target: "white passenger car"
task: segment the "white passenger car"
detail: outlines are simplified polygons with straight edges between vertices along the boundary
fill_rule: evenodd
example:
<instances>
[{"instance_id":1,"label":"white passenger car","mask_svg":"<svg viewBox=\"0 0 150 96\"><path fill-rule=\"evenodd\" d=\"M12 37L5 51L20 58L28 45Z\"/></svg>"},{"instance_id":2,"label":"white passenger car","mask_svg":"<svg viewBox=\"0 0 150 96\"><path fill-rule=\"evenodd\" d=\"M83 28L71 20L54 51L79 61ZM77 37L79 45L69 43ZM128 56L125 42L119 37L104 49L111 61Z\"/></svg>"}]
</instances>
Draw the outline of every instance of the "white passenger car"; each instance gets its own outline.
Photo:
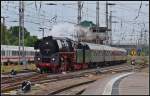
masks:
<instances>
[{"instance_id":1,"label":"white passenger car","mask_svg":"<svg viewBox=\"0 0 150 96\"><path fill-rule=\"evenodd\" d=\"M19 59L19 50L19 46L5 45L1 45L1 63L6 63L10 62L13 63L17 63ZM28 62L33 61L34 61L34 57L35 53L34 47L24 47L24 49L26 61L30 61ZM21 55L23 53L21 52L20 52Z\"/></svg>"}]
</instances>

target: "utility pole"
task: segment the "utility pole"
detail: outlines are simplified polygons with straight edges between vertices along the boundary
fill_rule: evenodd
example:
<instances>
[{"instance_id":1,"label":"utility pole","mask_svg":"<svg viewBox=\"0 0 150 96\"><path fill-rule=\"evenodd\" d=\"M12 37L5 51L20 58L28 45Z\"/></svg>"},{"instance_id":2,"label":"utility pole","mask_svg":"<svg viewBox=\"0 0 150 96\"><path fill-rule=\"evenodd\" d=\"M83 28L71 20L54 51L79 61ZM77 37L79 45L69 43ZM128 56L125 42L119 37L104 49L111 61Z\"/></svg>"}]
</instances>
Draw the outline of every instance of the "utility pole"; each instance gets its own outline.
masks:
<instances>
[{"instance_id":1,"label":"utility pole","mask_svg":"<svg viewBox=\"0 0 150 96\"><path fill-rule=\"evenodd\" d=\"M106 40L106 44L108 44L108 2L106 0L106 35L105 36Z\"/></svg>"},{"instance_id":2,"label":"utility pole","mask_svg":"<svg viewBox=\"0 0 150 96\"><path fill-rule=\"evenodd\" d=\"M1 16L1 17L3 20L3 32L1 32L1 44L5 44L3 45L7 44L5 42L5 27L4 29L5 25L5 19L6 17ZM2 25L1 24L1 26L2 26ZM3 41L3 42L2 43L2 41Z\"/></svg>"},{"instance_id":3,"label":"utility pole","mask_svg":"<svg viewBox=\"0 0 150 96\"><path fill-rule=\"evenodd\" d=\"M80 24L81 20L81 12L82 6L81 5L81 1L78 1L78 15L77 20L78 18L78 24Z\"/></svg>"},{"instance_id":4,"label":"utility pole","mask_svg":"<svg viewBox=\"0 0 150 96\"><path fill-rule=\"evenodd\" d=\"M19 65L21 63L21 60L22 60L22 62L25 67L25 69L27 69L27 65L26 65L25 51L24 51L24 1L19 1ZM22 57L21 59L20 57ZM23 47L21 48L21 47ZM22 49L22 50L21 50Z\"/></svg>"},{"instance_id":5,"label":"utility pole","mask_svg":"<svg viewBox=\"0 0 150 96\"><path fill-rule=\"evenodd\" d=\"M3 30L1 32L1 45L4 44L5 45L6 44L5 39L5 35L6 37L5 32L5 18L8 18L6 17L1 16L1 17L3 20L3 26L1 23L1 27ZM3 62L1 62L1 63L3 67ZM3 42L2 43L2 41L3 41ZM1 55L2 57L2 54Z\"/></svg>"},{"instance_id":6,"label":"utility pole","mask_svg":"<svg viewBox=\"0 0 150 96\"><path fill-rule=\"evenodd\" d=\"M78 2L78 17L77 18L78 22L77 20L78 28L78 30L79 28L80 30L79 25L81 21L81 10L82 8L81 3L83 2L79 1ZM80 41L79 30L77 32L77 40Z\"/></svg>"},{"instance_id":7,"label":"utility pole","mask_svg":"<svg viewBox=\"0 0 150 96\"><path fill-rule=\"evenodd\" d=\"M143 33L143 28L141 28L141 30L139 40L139 48L141 48L141 53L143 50L142 45L143 47L142 43L143 37L142 31Z\"/></svg>"},{"instance_id":8,"label":"utility pole","mask_svg":"<svg viewBox=\"0 0 150 96\"><path fill-rule=\"evenodd\" d=\"M97 1L96 4L96 24L98 28L99 26L99 1Z\"/></svg>"},{"instance_id":9,"label":"utility pole","mask_svg":"<svg viewBox=\"0 0 150 96\"><path fill-rule=\"evenodd\" d=\"M145 42L146 47L147 45L147 31L146 29L144 34Z\"/></svg>"},{"instance_id":10,"label":"utility pole","mask_svg":"<svg viewBox=\"0 0 150 96\"><path fill-rule=\"evenodd\" d=\"M109 38L110 46L112 43L112 11L110 11L109 21L110 25L109 24L110 28L110 33Z\"/></svg>"},{"instance_id":11,"label":"utility pole","mask_svg":"<svg viewBox=\"0 0 150 96\"><path fill-rule=\"evenodd\" d=\"M106 1L106 28L108 28L108 1Z\"/></svg>"},{"instance_id":12,"label":"utility pole","mask_svg":"<svg viewBox=\"0 0 150 96\"><path fill-rule=\"evenodd\" d=\"M100 32L98 31L99 25L99 1L97 1L96 4L96 32ZM98 44L99 42L99 36L97 34L96 38L96 42L94 42Z\"/></svg>"},{"instance_id":13,"label":"utility pole","mask_svg":"<svg viewBox=\"0 0 150 96\"><path fill-rule=\"evenodd\" d=\"M20 46L21 48L21 41L20 43L21 35L21 10L22 12L21 7L21 1L19 1L19 52L18 56L19 54L19 59L18 64L22 63L21 62L20 58L21 60L21 53L20 50L21 52Z\"/></svg>"},{"instance_id":14,"label":"utility pole","mask_svg":"<svg viewBox=\"0 0 150 96\"><path fill-rule=\"evenodd\" d=\"M108 36L109 38L108 29L109 29L108 26L108 6L111 5L117 5L114 3L108 3L108 1L106 1L106 30L107 28L106 33L106 43L107 45L109 40Z\"/></svg>"}]
</instances>

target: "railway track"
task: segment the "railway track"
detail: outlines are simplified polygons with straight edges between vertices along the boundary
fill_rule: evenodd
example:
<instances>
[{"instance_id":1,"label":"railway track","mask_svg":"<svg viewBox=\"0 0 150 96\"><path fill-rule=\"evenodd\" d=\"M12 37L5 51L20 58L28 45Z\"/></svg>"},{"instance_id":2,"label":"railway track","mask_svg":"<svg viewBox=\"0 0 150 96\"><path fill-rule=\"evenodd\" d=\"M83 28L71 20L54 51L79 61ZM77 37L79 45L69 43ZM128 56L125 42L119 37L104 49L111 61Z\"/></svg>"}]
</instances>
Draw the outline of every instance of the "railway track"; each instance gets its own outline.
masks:
<instances>
[{"instance_id":1,"label":"railway track","mask_svg":"<svg viewBox=\"0 0 150 96\"><path fill-rule=\"evenodd\" d=\"M26 79L26 78L31 77L38 75L38 73L33 72L35 73L32 72L28 72L28 74L24 74L17 76L19 75L16 75L12 76L14 75L9 75L6 77L2 77L1 80L1 84L10 83L15 82Z\"/></svg>"},{"instance_id":2,"label":"railway track","mask_svg":"<svg viewBox=\"0 0 150 96\"><path fill-rule=\"evenodd\" d=\"M32 82L36 82L35 81L43 79L43 77L45 77L49 74L39 74L32 76L27 78L27 77L16 79L15 82L11 82L7 83L6 82L4 83L3 81L3 84L1 84L1 89L2 87L1 92L3 92L13 90L19 87L21 87L21 83L24 81L28 80ZM3 85L4 84L4 87Z\"/></svg>"},{"instance_id":3,"label":"railway track","mask_svg":"<svg viewBox=\"0 0 150 96\"><path fill-rule=\"evenodd\" d=\"M59 81L63 80L76 78L81 77L83 77L90 73L95 74L97 69L91 69L89 70L80 71L76 72L71 72L64 75L65 74L58 74L54 75L42 74L36 76L29 79L30 78L23 79L17 82L8 84L8 86L3 87L1 83L1 86L2 90L0 91L5 92L17 89L21 87L21 85L22 81L27 80L31 81L32 83L32 85L44 83L53 82ZM128 65L124 64L125 65L117 65L104 68L101 68L101 74L112 72L117 72L126 71L130 71L132 69L131 66L132 65Z\"/></svg>"},{"instance_id":4,"label":"railway track","mask_svg":"<svg viewBox=\"0 0 150 96\"><path fill-rule=\"evenodd\" d=\"M20 71L16 72L20 74L21 73L22 73L35 72L37 71L35 70L31 70L28 69ZM2 73L2 75L9 75L11 73L9 72L4 72L6 73Z\"/></svg>"}]
</instances>

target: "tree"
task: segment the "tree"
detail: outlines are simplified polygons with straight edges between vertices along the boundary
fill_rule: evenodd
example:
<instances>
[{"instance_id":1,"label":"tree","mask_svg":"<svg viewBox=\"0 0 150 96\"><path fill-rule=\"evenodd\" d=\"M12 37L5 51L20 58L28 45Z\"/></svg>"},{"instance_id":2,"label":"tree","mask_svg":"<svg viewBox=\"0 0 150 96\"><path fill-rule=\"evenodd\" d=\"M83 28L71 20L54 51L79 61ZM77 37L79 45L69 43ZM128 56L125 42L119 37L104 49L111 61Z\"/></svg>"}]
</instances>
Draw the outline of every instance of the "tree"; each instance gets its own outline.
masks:
<instances>
[{"instance_id":1,"label":"tree","mask_svg":"<svg viewBox=\"0 0 150 96\"><path fill-rule=\"evenodd\" d=\"M6 29L6 26L5 26L1 23L1 32L3 32L3 29L2 28L5 28L5 38L6 36L5 40L6 40L5 44L8 45L14 45L18 46L19 44L19 26L11 26L8 31L7 27ZM33 47L35 42L38 40L37 36L30 36L30 31L29 33L25 27L24 29L24 44L25 46L29 46ZM4 40L2 38L2 43L0 44L4 44Z\"/></svg>"},{"instance_id":2,"label":"tree","mask_svg":"<svg viewBox=\"0 0 150 96\"><path fill-rule=\"evenodd\" d=\"M1 24L1 44L6 44L7 42L6 43L7 38L6 38L8 31L6 26L2 23Z\"/></svg>"},{"instance_id":3,"label":"tree","mask_svg":"<svg viewBox=\"0 0 150 96\"><path fill-rule=\"evenodd\" d=\"M19 37L19 26L14 26L10 27L9 31L11 32L13 36L18 37ZM25 38L29 36L30 36L30 31L29 33L25 27L24 29L24 34Z\"/></svg>"},{"instance_id":4,"label":"tree","mask_svg":"<svg viewBox=\"0 0 150 96\"><path fill-rule=\"evenodd\" d=\"M26 46L30 46L33 47L35 43L38 39L37 40L37 36L32 36L25 38L25 44Z\"/></svg>"}]
</instances>

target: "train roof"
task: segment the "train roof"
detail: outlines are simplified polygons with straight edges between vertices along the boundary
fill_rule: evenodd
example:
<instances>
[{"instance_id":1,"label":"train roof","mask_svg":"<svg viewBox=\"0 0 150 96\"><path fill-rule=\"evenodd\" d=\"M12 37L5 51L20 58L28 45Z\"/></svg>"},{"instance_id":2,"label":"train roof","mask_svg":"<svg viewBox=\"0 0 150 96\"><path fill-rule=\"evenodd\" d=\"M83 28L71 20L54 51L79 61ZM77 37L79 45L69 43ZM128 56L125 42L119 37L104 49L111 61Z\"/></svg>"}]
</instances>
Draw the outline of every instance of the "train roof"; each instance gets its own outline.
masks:
<instances>
[{"instance_id":1,"label":"train roof","mask_svg":"<svg viewBox=\"0 0 150 96\"><path fill-rule=\"evenodd\" d=\"M112 47L113 50L119 51L128 52L126 50L122 48Z\"/></svg>"},{"instance_id":2,"label":"train roof","mask_svg":"<svg viewBox=\"0 0 150 96\"><path fill-rule=\"evenodd\" d=\"M48 39L60 40L72 40L67 37L59 37L47 36L48 37L43 37L41 40L48 38L46 39L50 38Z\"/></svg>"},{"instance_id":3,"label":"train roof","mask_svg":"<svg viewBox=\"0 0 150 96\"><path fill-rule=\"evenodd\" d=\"M97 50L104 50L104 46L102 45L89 43L85 43L89 46L90 49Z\"/></svg>"},{"instance_id":4,"label":"train roof","mask_svg":"<svg viewBox=\"0 0 150 96\"><path fill-rule=\"evenodd\" d=\"M87 44L88 45L90 49L95 50L107 50L112 51L116 50L117 51L121 51L126 52L126 50L122 48L113 47L106 45L97 44L84 42L80 42L83 44Z\"/></svg>"},{"instance_id":5,"label":"train roof","mask_svg":"<svg viewBox=\"0 0 150 96\"><path fill-rule=\"evenodd\" d=\"M126 52L128 51L122 48L119 48L120 51Z\"/></svg>"},{"instance_id":6,"label":"train roof","mask_svg":"<svg viewBox=\"0 0 150 96\"><path fill-rule=\"evenodd\" d=\"M1 45L1 50L19 50L19 46L9 45ZM26 47L25 45L24 49L30 51L34 51L34 47Z\"/></svg>"}]
</instances>

